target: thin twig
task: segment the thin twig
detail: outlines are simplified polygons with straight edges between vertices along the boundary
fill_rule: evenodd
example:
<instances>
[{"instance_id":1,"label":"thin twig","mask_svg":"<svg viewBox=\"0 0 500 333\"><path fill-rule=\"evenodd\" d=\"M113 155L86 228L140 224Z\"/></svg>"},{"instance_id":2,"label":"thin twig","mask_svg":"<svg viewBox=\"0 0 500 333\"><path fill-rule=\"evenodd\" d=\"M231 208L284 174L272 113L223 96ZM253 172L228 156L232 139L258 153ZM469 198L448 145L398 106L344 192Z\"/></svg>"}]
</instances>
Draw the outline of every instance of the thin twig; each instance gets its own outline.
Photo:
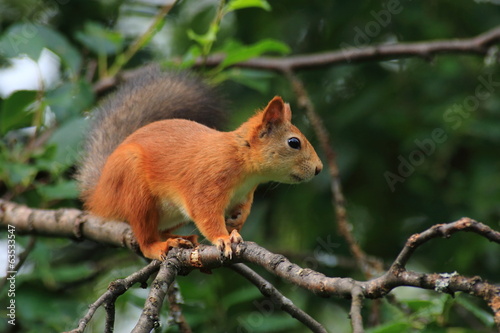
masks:
<instances>
[{"instance_id":1,"label":"thin twig","mask_svg":"<svg viewBox=\"0 0 500 333\"><path fill-rule=\"evenodd\" d=\"M169 321L168 319L169 324L174 324L178 326L179 332L184 333L191 333L192 331L184 316L182 312L181 304L183 304L182 296L180 292L180 288L178 283L174 280L168 289L167 294L169 305L170 312L169 315Z\"/></svg>"},{"instance_id":2,"label":"thin twig","mask_svg":"<svg viewBox=\"0 0 500 333\"><path fill-rule=\"evenodd\" d=\"M500 243L500 233L492 229L486 225L469 218L465 217L455 222L446 224L438 224L433 226L420 234L415 234L410 237L402 250L394 262L392 267L404 267L417 247L431 239L440 237L447 238L459 231L467 231L476 233L496 243Z\"/></svg>"},{"instance_id":3,"label":"thin twig","mask_svg":"<svg viewBox=\"0 0 500 333\"><path fill-rule=\"evenodd\" d=\"M104 331L106 333L113 333L114 331L115 317L115 301L110 301L112 302L105 302L104 304L104 308L106 312L105 328Z\"/></svg>"},{"instance_id":4,"label":"thin twig","mask_svg":"<svg viewBox=\"0 0 500 333\"><path fill-rule=\"evenodd\" d=\"M372 278L374 274L382 271L382 265L380 261L368 257L361 248L355 239L351 231L353 228L352 224L348 221L345 198L343 194L339 170L336 155L331 145L328 132L319 116L316 112L307 92L302 82L293 72L288 71L285 73L291 82L297 98L299 106L305 109L308 118L320 142L321 147L326 157L331 180L332 204L336 214L338 230L340 234L344 237L359 267L363 272L367 278Z\"/></svg>"},{"instance_id":5,"label":"thin twig","mask_svg":"<svg viewBox=\"0 0 500 333\"><path fill-rule=\"evenodd\" d=\"M224 16L224 11L226 0L219 0L219 4L217 8L215 16L210 24L208 33L213 33L213 36L205 43L201 44L202 53L201 57L202 59L202 63L205 63L211 50L213 45L216 40L217 32L219 30L221 21Z\"/></svg>"},{"instance_id":6,"label":"thin twig","mask_svg":"<svg viewBox=\"0 0 500 333\"><path fill-rule=\"evenodd\" d=\"M381 307L383 299L376 299L371 301L370 313L368 319L368 326L371 327L375 327L381 324L381 312L382 308ZM392 296L393 299L395 299L394 295L389 294L385 297L388 298L388 296Z\"/></svg>"},{"instance_id":7,"label":"thin twig","mask_svg":"<svg viewBox=\"0 0 500 333\"><path fill-rule=\"evenodd\" d=\"M308 314L293 304L292 301L279 292L274 286L246 265L240 263L229 266L230 268L244 277L257 287L264 296L269 298L277 307L278 309L282 309L301 322L313 332L327 333L326 329L318 322Z\"/></svg>"},{"instance_id":8,"label":"thin twig","mask_svg":"<svg viewBox=\"0 0 500 333\"><path fill-rule=\"evenodd\" d=\"M155 260L150 263L138 271L133 273L126 278L117 280L110 283L107 291L103 294L93 303L89 307L89 309L84 317L80 320L77 328L68 332L69 333L82 333L92 318L95 312L100 306L115 302L117 298L128 290L134 283L139 283L143 286L151 274L158 270L160 262Z\"/></svg>"},{"instance_id":9,"label":"thin twig","mask_svg":"<svg viewBox=\"0 0 500 333\"><path fill-rule=\"evenodd\" d=\"M364 297L360 286L356 286L352 288L352 298L351 303L350 316L352 327L353 333L364 333L362 314L361 316L361 310L363 305L363 301Z\"/></svg>"},{"instance_id":10,"label":"thin twig","mask_svg":"<svg viewBox=\"0 0 500 333\"><path fill-rule=\"evenodd\" d=\"M7 279L12 274L16 274L25 262L27 258L35 246L37 237L35 236L31 236L27 245L25 249L18 257L18 261L13 269L10 269L8 264L7 269L7 273L5 277L6 278L1 279L0 282L0 290L4 289L3 288L7 283ZM9 272L11 273L10 275Z\"/></svg>"},{"instance_id":11,"label":"thin twig","mask_svg":"<svg viewBox=\"0 0 500 333\"><path fill-rule=\"evenodd\" d=\"M145 32L134 41L125 52L119 55L115 61L115 62L110 68L107 74L109 76L114 77L131 58L152 38L157 29L161 22L164 18L174 6L176 1L172 3L167 3L155 16L152 23Z\"/></svg>"}]
</instances>

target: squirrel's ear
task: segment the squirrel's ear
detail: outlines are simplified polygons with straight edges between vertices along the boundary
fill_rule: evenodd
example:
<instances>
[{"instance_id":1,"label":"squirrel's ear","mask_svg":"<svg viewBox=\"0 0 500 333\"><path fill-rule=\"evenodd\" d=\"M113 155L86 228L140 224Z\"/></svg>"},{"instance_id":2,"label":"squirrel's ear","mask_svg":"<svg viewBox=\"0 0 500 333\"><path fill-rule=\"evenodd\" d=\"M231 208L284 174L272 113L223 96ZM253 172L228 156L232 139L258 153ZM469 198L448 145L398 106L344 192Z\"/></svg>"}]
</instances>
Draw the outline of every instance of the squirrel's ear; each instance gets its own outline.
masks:
<instances>
[{"instance_id":1,"label":"squirrel's ear","mask_svg":"<svg viewBox=\"0 0 500 333\"><path fill-rule=\"evenodd\" d=\"M263 119L263 123L269 123L273 124L276 123L280 123L284 121L290 121L291 117L291 113L289 105L284 102L281 97L277 96L270 101L264 110Z\"/></svg>"}]
</instances>

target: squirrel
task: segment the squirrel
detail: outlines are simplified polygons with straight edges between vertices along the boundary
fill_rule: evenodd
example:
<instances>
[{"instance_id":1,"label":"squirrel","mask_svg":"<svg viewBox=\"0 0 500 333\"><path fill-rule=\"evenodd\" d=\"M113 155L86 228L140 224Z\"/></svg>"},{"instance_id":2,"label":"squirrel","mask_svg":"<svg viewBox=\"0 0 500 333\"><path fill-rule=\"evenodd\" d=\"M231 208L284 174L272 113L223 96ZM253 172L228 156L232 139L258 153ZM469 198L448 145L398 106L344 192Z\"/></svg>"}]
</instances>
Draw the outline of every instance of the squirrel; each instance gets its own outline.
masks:
<instances>
[{"instance_id":1,"label":"squirrel","mask_svg":"<svg viewBox=\"0 0 500 333\"><path fill-rule=\"evenodd\" d=\"M124 220L129 223L144 257L164 260L169 249L176 247L193 247L198 244L197 235L181 236L171 233L178 227L190 221L194 222L202 235L217 247L223 255L230 258L232 254L231 244L242 242L240 231L249 214L257 184L271 181L292 184L308 181L321 171L322 163L311 144L292 123L290 106L279 97L274 97L263 110L259 111L234 131L224 132L217 129L225 117L221 102L214 90L191 73L167 73L152 69L145 72L123 86L97 110L88 134L84 156L77 175L85 208L93 214L107 219Z\"/></svg>"}]
</instances>

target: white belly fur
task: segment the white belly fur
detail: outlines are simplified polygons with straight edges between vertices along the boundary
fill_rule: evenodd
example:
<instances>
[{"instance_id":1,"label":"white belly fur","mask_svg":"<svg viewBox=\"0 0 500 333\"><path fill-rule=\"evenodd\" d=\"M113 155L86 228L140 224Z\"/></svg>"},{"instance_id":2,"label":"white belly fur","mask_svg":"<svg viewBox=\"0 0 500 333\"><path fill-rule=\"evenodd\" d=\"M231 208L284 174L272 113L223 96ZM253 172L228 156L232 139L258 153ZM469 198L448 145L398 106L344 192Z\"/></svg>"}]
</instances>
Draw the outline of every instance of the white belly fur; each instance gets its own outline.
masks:
<instances>
[{"instance_id":1,"label":"white belly fur","mask_svg":"<svg viewBox=\"0 0 500 333\"><path fill-rule=\"evenodd\" d=\"M164 199L161 203L160 219L159 224L159 230L165 230L170 229L178 225L183 223L190 222L190 218L185 211L173 203Z\"/></svg>"},{"instance_id":2,"label":"white belly fur","mask_svg":"<svg viewBox=\"0 0 500 333\"><path fill-rule=\"evenodd\" d=\"M243 183L235 190L228 206L225 211L225 215L231 212L235 206L245 202L247 199L249 192L253 190L255 186L256 186L260 183L264 182L265 180L258 177L253 177L248 179Z\"/></svg>"},{"instance_id":3,"label":"white belly fur","mask_svg":"<svg viewBox=\"0 0 500 333\"><path fill-rule=\"evenodd\" d=\"M165 230L170 229L183 223L191 222L191 219L184 209L176 204L168 200L162 200L160 208L161 209L160 214L159 230ZM226 208L224 213L226 214L231 212L234 207L246 201L249 192L258 184L263 180L255 177L249 179L238 187L233 194L229 204Z\"/></svg>"}]
</instances>

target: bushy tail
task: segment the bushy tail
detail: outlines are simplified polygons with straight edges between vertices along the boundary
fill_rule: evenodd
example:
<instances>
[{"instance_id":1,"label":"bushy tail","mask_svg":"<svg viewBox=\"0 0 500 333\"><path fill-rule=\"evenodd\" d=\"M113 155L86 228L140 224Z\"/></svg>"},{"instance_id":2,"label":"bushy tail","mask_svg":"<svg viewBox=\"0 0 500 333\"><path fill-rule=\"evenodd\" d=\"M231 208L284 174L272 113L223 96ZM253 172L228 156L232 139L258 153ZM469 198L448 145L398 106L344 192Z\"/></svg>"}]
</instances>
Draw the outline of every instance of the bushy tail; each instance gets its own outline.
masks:
<instances>
[{"instance_id":1,"label":"bushy tail","mask_svg":"<svg viewBox=\"0 0 500 333\"><path fill-rule=\"evenodd\" d=\"M95 188L107 158L123 140L136 130L152 122L164 119L180 118L192 120L213 128L220 128L225 122L225 114L223 110L221 101L216 95L213 89L203 83L200 78L188 73L162 73L156 68L146 70L123 86L92 113L91 124L85 146L85 151L76 177L80 185L82 197L87 197Z\"/></svg>"}]
</instances>

